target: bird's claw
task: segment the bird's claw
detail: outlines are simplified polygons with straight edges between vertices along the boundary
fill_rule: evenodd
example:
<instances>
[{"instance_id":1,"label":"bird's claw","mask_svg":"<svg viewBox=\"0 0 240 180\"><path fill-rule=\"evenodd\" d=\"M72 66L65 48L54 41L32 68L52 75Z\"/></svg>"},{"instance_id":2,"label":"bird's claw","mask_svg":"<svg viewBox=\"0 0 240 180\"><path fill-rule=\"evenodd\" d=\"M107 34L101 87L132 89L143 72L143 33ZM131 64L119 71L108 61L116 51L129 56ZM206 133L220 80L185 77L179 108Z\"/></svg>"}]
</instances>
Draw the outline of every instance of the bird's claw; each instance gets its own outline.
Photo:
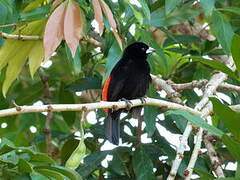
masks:
<instances>
[{"instance_id":1,"label":"bird's claw","mask_svg":"<svg viewBox=\"0 0 240 180\"><path fill-rule=\"evenodd\" d=\"M139 98L142 104L146 104L146 99L145 98L147 97L141 97Z\"/></svg>"},{"instance_id":2,"label":"bird's claw","mask_svg":"<svg viewBox=\"0 0 240 180\"><path fill-rule=\"evenodd\" d=\"M126 109L129 111L132 107L133 103L132 105L132 102L124 98L120 99L125 102L127 106Z\"/></svg>"}]
</instances>

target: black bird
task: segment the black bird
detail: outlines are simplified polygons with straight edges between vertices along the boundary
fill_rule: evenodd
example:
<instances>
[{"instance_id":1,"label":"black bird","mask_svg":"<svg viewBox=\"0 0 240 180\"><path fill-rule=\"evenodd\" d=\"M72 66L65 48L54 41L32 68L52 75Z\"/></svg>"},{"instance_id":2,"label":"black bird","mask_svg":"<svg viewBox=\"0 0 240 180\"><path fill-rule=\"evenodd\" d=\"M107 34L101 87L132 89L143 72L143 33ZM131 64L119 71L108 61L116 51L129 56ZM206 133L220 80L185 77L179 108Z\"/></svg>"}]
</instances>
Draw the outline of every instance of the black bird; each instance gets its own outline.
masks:
<instances>
[{"instance_id":1,"label":"black bird","mask_svg":"<svg viewBox=\"0 0 240 180\"><path fill-rule=\"evenodd\" d=\"M127 47L124 51L122 57L115 66L106 80L103 88L102 95L102 101L117 101L122 99L127 100L135 99L137 98L141 98L145 95L148 88L151 80L150 73L150 67L147 61L147 55L154 50L144 43L140 42L135 42ZM108 108L107 112L108 116L105 122L105 130L106 136L110 142L116 145L120 144L119 143L120 129L120 115L125 109L121 109L114 111ZM135 118L140 114L142 107L135 107L131 109L132 116Z\"/></svg>"}]
</instances>

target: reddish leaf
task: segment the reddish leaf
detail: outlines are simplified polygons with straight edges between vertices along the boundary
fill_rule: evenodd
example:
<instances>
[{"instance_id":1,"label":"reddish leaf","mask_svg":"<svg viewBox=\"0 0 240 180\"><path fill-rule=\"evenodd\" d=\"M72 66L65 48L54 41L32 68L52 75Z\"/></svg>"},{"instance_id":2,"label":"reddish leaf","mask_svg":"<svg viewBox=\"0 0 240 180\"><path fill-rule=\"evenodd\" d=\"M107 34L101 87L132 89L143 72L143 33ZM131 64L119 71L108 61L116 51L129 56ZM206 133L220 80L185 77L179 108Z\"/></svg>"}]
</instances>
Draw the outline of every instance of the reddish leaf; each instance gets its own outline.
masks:
<instances>
[{"instance_id":1,"label":"reddish leaf","mask_svg":"<svg viewBox=\"0 0 240 180\"><path fill-rule=\"evenodd\" d=\"M114 31L117 31L117 26L113 15L108 5L102 0L100 0L101 6L108 20L110 25Z\"/></svg>"},{"instance_id":2,"label":"reddish leaf","mask_svg":"<svg viewBox=\"0 0 240 180\"><path fill-rule=\"evenodd\" d=\"M71 0L68 4L64 21L64 37L68 46L71 51L71 52L74 57L77 47L79 44L80 39L82 39L83 26L83 22L81 14L81 10L78 4L78 3L75 2Z\"/></svg>"},{"instance_id":3,"label":"reddish leaf","mask_svg":"<svg viewBox=\"0 0 240 180\"><path fill-rule=\"evenodd\" d=\"M102 0L100 0L101 6L108 20L113 32L116 39L121 49L122 49L122 42L120 37L117 31L117 27L116 22L112 13L112 12L107 4Z\"/></svg>"},{"instance_id":4,"label":"reddish leaf","mask_svg":"<svg viewBox=\"0 0 240 180\"><path fill-rule=\"evenodd\" d=\"M53 53L59 45L63 39L63 31L64 19L66 3L62 3L61 5L56 8L49 18L45 28L44 39L43 38L44 44L45 60L49 59Z\"/></svg>"},{"instance_id":5,"label":"reddish leaf","mask_svg":"<svg viewBox=\"0 0 240 180\"><path fill-rule=\"evenodd\" d=\"M98 0L92 0L92 4L94 9L94 14L96 22L97 21L99 28L100 35L102 35L104 28L103 23L103 19L102 12L100 4Z\"/></svg>"}]
</instances>

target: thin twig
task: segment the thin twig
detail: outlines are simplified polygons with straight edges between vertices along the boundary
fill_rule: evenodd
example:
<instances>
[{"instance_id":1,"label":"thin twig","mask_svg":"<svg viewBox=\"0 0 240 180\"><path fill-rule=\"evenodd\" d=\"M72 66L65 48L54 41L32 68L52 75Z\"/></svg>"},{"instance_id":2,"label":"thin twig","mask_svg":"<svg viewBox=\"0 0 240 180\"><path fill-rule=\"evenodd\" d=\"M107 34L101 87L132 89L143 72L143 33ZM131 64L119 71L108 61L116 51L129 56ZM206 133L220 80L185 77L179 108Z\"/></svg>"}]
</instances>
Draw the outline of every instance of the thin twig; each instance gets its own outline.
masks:
<instances>
[{"instance_id":1,"label":"thin twig","mask_svg":"<svg viewBox=\"0 0 240 180\"><path fill-rule=\"evenodd\" d=\"M176 84L174 83L170 85L172 86L174 90L179 91L186 89L199 88L201 88L205 86L208 82L209 81L204 79L202 80L197 81L195 80L193 81L188 83L178 84ZM219 91L219 89L223 89L229 91L235 91L240 92L240 86L234 85L224 82L220 84L217 88Z\"/></svg>"},{"instance_id":2,"label":"thin twig","mask_svg":"<svg viewBox=\"0 0 240 180\"><path fill-rule=\"evenodd\" d=\"M10 34L3 32L0 31L0 36L8 39L23 40L42 40L42 37L40 36L30 36L18 34Z\"/></svg>"},{"instance_id":3,"label":"thin twig","mask_svg":"<svg viewBox=\"0 0 240 180\"><path fill-rule=\"evenodd\" d=\"M152 82L156 87L156 89L164 89L162 90L166 91L168 98L172 101L176 103L184 105L183 104L183 103L181 99L179 98L181 97L180 93L176 92L168 82L162 79L162 77L160 75L156 76L155 75L151 75L152 81Z\"/></svg>"},{"instance_id":4,"label":"thin twig","mask_svg":"<svg viewBox=\"0 0 240 180\"><path fill-rule=\"evenodd\" d=\"M45 128L44 132L46 136L46 147L48 155L50 156L54 155L52 154L53 150L52 141L51 126L51 122L53 118L53 112L49 109L45 123ZM43 85L44 93L43 100L44 104L50 104L51 102L52 96L50 91L49 88L48 78L43 72L39 71L40 77L42 81Z\"/></svg>"},{"instance_id":5,"label":"thin twig","mask_svg":"<svg viewBox=\"0 0 240 180\"><path fill-rule=\"evenodd\" d=\"M32 36L17 34L10 34L0 31L0 37L2 37L8 39L23 40L42 40L43 38L44 37L38 36ZM98 41L91 37L87 38L84 39L87 41L88 41L93 44L97 47L101 47L102 45L102 43Z\"/></svg>"},{"instance_id":6,"label":"thin twig","mask_svg":"<svg viewBox=\"0 0 240 180\"><path fill-rule=\"evenodd\" d=\"M203 138L203 139L205 146L207 149L208 150L207 153L209 156L212 164L212 168L216 173L218 176L219 177L225 177L223 171L221 167L221 164L216 152L213 145L211 141L212 137L209 133L205 132Z\"/></svg>"},{"instance_id":7,"label":"thin twig","mask_svg":"<svg viewBox=\"0 0 240 180\"><path fill-rule=\"evenodd\" d=\"M144 119L144 117L143 116L139 116L138 121L138 128L137 126L136 136L137 138L135 146L137 146L141 145L141 141L142 129L142 123Z\"/></svg>"},{"instance_id":8,"label":"thin twig","mask_svg":"<svg viewBox=\"0 0 240 180\"><path fill-rule=\"evenodd\" d=\"M5 28L15 26L18 24L14 23L12 24L0 25L0 28Z\"/></svg>"}]
</instances>

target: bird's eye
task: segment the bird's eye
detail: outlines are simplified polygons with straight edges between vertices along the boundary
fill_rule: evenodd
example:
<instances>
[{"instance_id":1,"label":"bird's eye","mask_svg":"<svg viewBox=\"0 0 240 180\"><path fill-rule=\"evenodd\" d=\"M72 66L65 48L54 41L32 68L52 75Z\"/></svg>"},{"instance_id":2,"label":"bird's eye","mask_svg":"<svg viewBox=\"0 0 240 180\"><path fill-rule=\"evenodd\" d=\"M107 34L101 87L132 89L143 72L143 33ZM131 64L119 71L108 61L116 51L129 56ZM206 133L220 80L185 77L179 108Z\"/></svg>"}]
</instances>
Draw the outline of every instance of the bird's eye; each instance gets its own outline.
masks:
<instances>
[{"instance_id":1,"label":"bird's eye","mask_svg":"<svg viewBox=\"0 0 240 180\"><path fill-rule=\"evenodd\" d=\"M146 50L143 46L141 49L142 51L146 51Z\"/></svg>"}]
</instances>

